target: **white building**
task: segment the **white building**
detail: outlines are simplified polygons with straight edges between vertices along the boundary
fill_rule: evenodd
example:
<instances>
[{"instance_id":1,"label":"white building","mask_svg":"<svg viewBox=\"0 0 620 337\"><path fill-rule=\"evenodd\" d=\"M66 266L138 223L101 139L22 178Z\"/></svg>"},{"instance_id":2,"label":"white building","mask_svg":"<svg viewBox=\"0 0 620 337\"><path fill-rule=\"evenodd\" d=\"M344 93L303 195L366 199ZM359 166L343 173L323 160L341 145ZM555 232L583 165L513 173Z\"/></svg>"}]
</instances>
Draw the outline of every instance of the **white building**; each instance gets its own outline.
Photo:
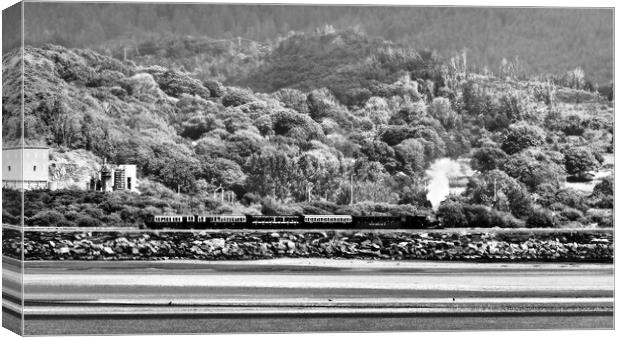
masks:
<instances>
[{"instance_id":1,"label":"white building","mask_svg":"<svg viewBox=\"0 0 620 337\"><path fill-rule=\"evenodd\" d=\"M92 177L90 182L87 185L87 189L105 192L110 192L118 190L125 190L133 192L137 192L137 170L136 165L131 164L111 165L104 163L101 169L97 174L98 175Z\"/></svg>"},{"instance_id":2,"label":"white building","mask_svg":"<svg viewBox=\"0 0 620 337\"><path fill-rule=\"evenodd\" d=\"M137 182L136 175L136 165L126 164L118 165L114 171L114 190L123 190L136 191L136 186Z\"/></svg>"},{"instance_id":3,"label":"white building","mask_svg":"<svg viewBox=\"0 0 620 337\"><path fill-rule=\"evenodd\" d=\"M3 148L2 155L2 176L3 188L8 188L24 190L41 189L47 189L49 182L49 147L45 146L16 146Z\"/></svg>"}]
</instances>

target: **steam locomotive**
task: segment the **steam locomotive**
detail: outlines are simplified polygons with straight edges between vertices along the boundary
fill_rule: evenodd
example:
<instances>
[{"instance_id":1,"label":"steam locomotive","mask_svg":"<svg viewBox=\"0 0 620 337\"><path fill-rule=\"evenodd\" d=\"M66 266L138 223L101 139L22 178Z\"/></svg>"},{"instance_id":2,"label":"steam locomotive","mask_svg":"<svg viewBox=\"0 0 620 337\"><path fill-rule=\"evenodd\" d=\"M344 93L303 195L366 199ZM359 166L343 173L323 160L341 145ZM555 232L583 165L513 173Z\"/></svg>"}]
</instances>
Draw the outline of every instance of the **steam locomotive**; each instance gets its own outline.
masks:
<instances>
[{"instance_id":1,"label":"steam locomotive","mask_svg":"<svg viewBox=\"0 0 620 337\"><path fill-rule=\"evenodd\" d=\"M418 215L408 216L362 216L340 215L194 215L189 214L185 215L149 215L144 223L148 228L155 229L273 229L322 229L326 230L341 229L421 229L442 228L439 222L427 216Z\"/></svg>"}]
</instances>

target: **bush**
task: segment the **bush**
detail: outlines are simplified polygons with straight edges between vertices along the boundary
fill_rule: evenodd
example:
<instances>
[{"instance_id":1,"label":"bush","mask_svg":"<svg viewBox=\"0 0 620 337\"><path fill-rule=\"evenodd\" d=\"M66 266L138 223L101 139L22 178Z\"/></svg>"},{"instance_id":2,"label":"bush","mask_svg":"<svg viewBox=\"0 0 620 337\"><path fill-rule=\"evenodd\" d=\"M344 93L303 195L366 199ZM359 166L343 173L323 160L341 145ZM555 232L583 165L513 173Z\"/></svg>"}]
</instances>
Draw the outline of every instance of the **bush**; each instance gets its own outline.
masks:
<instances>
[{"instance_id":1,"label":"bush","mask_svg":"<svg viewBox=\"0 0 620 337\"><path fill-rule=\"evenodd\" d=\"M77 218L74 222L78 227L97 227L102 225L101 222L87 215L82 215Z\"/></svg>"},{"instance_id":2,"label":"bush","mask_svg":"<svg viewBox=\"0 0 620 337\"><path fill-rule=\"evenodd\" d=\"M516 228L523 227L524 223L513 217L510 213L498 211L483 205L468 205L464 207L464 213L470 228L473 227L489 228L493 227L508 228Z\"/></svg>"},{"instance_id":3,"label":"bush","mask_svg":"<svg viewBox=\"0 0 620 337\"><path fill-rule=\"evenodd\" d=\"M469 224L465 215L464 210L464 206L462 202L458 200L447 199L441 203L437 211L437 217L440 218L442 223L444 227L452 228L459 227L468 227Z\"/></svg>"},{"instance_id":4,"label":"bush","mask_svg":"<svg viewBox=\"0 0 620 337\"><path fill-rule=\"evenodd\" d=\"M251 193L245 193L241 199L241 203L246 206L248 206L252 204L256 204L261 202L261 198L260 196L250 192Z\"/></svg>"},{"instance_id":5,"label":"bush","mask_svg":"<svg viewBox=\"0 0 620 337\"><path fill-rule=\"evenodd\" d=\"M555 226L554 219L552 212L546 209L540 208L533 210L531 216L527 218L526 224L528 228L549 228Z\"/></svg>"},{"instance_id":6,"label":"bush","mask_svg":"<svg viewBox=\"0 0 620 337\"><path fill-rule=\"evenodd\" d=\"M600 227L614 227L613 218L613 211L609 210L595 209L591 209L587 211L586 216L589 223L596 223Z\"/></svg>"},{"instance_id":7,"label":"bush","mask_svg":"<svg viewBox=\"0 0 620 337\"><path fill-rule=\"evenodd\" d=\"M155 66L155 67L146 68L145 71L152 74L162 91L171 96L176 97L181 97L182 94L196 95L205 99L210 98L210 93L209 89L205 88L200 81L191 77L190 75L170 70Z\"/></svg>"},{"instance_id":8,"label":"bush","mask_svg":"<svg viewBox=\"0 0 620 337\"><path fill-rule=\"evenodd\" d=\"M302 92L296 89L286 88L279 90L272 95L286 107L297 111L301 113L307 114L309 109L308 110L307 96Z\"/></svg>"},{"instance_id":9,"label":"bush","mask_svg":"<svg viewBox=\"0 0 620 337\"><path fill-rule=\"evenodd\" d=\"M480 172L485 172L493 170L501 167L505 160L507 156L505 152L498 148L492 147L484 147L474 150L472 156L471 165L472 169L476 170Z\"/></svg>"},{"instance_id":10,"label":"bush","mask_svg":"<svg viewBox=\"0 0 620 337\"><path fill-rule=\"evenodd\" d=\"M251 91L239 88L229 88L227 93L222 97L222 104L226 107L234 107L246 104L256 100L254 96Z\"/></svg>"},{"instance_id":11,"label":"bush","mask_svg":"<svg viewBox=\"0 0 620 337\"><path fill-rule=\"evenodd\" d=\"M566 219L570 221L580 221L581 218L582 220L583 215L584 214L580 211L576 209L569 207L565 207L560 213L561 216Z\"/></svg>"},{"instance_id":12,"label":"bush","mask_svg":"<svg viewBox=\"0 0 620 337\"><path fill-rule=\"evenodd\" d=\"M508 175L518 180L527 186L532 191L542 184L547 183L558 184L565 179L565 172L564 167L560 166L548 156L540 151L530 150L526 150L513 155L504 161L501 167Z\"/></svg>"},{"instance_id":13,"label":"bush","mask_svg":"<svg viewBox=\"0 0 620 337\"><path fill-rule=\"evenodd\" d=\"M20 216L15 216L11 214L4 209L2 211L2 222L7 224L16 225L20 225Z\"/></svg>"},{"instance_id":14,"label":"bush","mask_svg":"<svg viewBox=\"0 0 620 337\"><path fill-rule=\"evenodd\" d=\"M593 153L593 150L587 147L570 147L564 151L565 159L565 164L567 173L573 176L580 178L586 177L587 173L590 171L596 170L600 166L600 162L598 161L596 157Z\"/></svg>"},{"instance_id":15,"label":"bush","mask_svg":"<svg viewBox=\"0 0 620 337\"><path fill-rule=\"evenodd\" d=\"M222 97L225 93L226 88L225 88L223 84L215 80L205 80L207 81L203 81L203 86L207 88L209 91L211 97Z\"/></svg>"},{"instance_id":16,"label":"bush","mask_svg":"<svg viewBox=\"0 0 620 337\"><path fill-rule=\"evenodd\" d=\"M26 225L36 227L54 227L61 226L66 222L65 217L59 212L55 210L43 210L31 217L26 220Z\"/></svg>"},{"instance_id":17,"label":"bush","mask_svg":"<svg viewBox=\"0 0 620 337\"><path fill-rule=\"evenodd\" d=\"M522 122L510 125L508 130L504 133L504 140L501 146L502 150L508 154L513 154L530 147L538 147L544 143L545 133L538 127Z\"/></svg>"},{"instance_id":18,"label":"bush","mask_svg":"<svg viewBox=\"0 0 620 337\"><path fill-rule=\"evenodd\" d=\"M593 191L593 195L600 196L613 196L614 191L613 190L613 186L614 180L613 176L609 176L604 178L601 181L595 185Z\"/></svg>"}]
</instances>

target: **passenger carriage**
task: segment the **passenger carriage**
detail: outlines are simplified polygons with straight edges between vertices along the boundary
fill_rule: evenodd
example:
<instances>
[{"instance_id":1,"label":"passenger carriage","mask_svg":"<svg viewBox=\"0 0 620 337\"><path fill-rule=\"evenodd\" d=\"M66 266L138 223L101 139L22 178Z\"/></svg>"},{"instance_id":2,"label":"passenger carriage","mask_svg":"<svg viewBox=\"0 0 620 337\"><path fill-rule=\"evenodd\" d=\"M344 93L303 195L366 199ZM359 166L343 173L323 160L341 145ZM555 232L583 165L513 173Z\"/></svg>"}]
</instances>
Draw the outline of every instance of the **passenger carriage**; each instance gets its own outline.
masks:
<instances>
[{"instance_id":1,"label":"passenger carriage","mask_svg":"<svg viewBox=\"0 0 620 337\"><path fill-rule=\"evenodd\" d=\"M349 215L304 215L304 221L303 228L330 229L344 229L352 227L353 217Z\"/></svg>"},{"instance_id":2,"label":"passenger carriage","mask_svg":"<svg viewBox=\"0 0 620 337\"><path fill-rule=\"evenodd\" d=\"M272 229L276 228L285 229L292 229L299 228L303 221L302 216L296 215L248 215L248 225L253 229Z\"/></svg>"},{"instance_id":3,"label":"passenger carriage","mask_svg":"<svg viewBox=\"0 0 620 337\"><path fill-rule=\"evenodd\" d=\"M196 217L193 215L178 215L159 215L149 216L147 219L147 225L152 228L161 229L167 228L176 229L181 229L194 228L196 225Z\"/></svg>"},{"instance_id":4,"label":"passenger carriage","mask_svg":"<svg viewBox=\"0 0 620 337\"><path fill-rule=\"evenodd\" d=\"M212 228L216 229L220 228L224 229L241 229L246 227L247 219L245 215L197 215L197 224L199 228Z\"/></svg>"}]
</instances>

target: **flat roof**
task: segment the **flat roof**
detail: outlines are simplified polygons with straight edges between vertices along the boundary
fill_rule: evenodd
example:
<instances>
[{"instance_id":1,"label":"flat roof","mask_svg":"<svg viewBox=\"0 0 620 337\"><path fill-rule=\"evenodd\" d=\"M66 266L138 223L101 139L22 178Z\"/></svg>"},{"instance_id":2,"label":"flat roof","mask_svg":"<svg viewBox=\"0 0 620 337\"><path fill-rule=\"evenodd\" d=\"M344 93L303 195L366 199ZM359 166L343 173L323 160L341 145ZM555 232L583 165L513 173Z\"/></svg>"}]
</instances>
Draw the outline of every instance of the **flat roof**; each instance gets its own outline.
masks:
<instances>
[{"instance_id":1,"label":"flat roof","mask_svg":"<svg viewBox=\"0 0 620 337\"><path fill-rule=\"evenodd\" d=\"M2 150L13 150L32 149L50 149L50 147L46 146L24 146L22 147L18 146L14 146L12 147L3 147Z\"/></svg>"}]
</instances>

